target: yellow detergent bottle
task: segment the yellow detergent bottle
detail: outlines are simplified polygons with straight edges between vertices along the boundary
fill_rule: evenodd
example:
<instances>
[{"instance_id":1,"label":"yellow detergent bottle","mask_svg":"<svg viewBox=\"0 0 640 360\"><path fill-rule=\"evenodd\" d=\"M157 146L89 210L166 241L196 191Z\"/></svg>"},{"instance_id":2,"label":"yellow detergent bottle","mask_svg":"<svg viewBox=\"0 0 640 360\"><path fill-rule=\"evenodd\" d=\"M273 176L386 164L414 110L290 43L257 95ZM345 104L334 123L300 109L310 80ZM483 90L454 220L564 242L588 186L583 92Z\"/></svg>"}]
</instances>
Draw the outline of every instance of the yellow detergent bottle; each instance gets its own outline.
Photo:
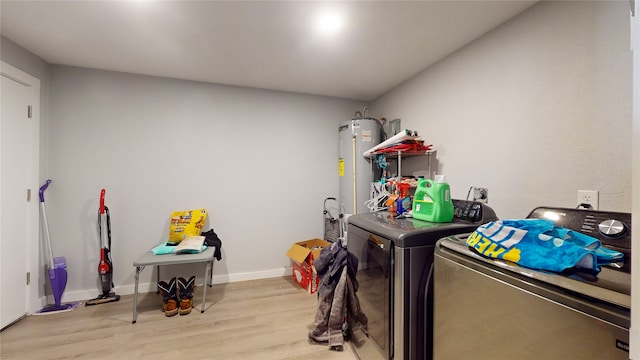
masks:
<instances>
[{"instance_id":1,"label":"yellow detergent bottle","mask_svg":"<svg viewBox=\"0 0 640 360\"><path fill-rule=\"evenodd\" d=\"M436 175L435 181L429 179L419 180L414 197L412 209L413 218L426 221L439 223L452 222L454 213L454 208L450 193L450 187L444 175Z\"/></svg>"}]
</instances>

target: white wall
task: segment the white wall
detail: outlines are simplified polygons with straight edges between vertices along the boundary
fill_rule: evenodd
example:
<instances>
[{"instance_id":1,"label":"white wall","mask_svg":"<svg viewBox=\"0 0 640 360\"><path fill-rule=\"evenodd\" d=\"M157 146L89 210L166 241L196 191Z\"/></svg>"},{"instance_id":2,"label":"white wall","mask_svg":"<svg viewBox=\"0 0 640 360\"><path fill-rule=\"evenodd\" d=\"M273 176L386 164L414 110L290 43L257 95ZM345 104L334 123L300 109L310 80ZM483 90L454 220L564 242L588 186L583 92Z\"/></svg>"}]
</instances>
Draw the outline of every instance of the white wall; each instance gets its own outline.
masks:
<instances>
[{"instance_id":1,"label":"white wall","mask_svg":"<svg viewBox=\"0 0 640 360\"><path fill-rule=\"evenodd\" d=\"M116 292L131 293L134 273L133 261L152 246L167 239L170 212L203 207L209 210L208 228L214 228L223 241L223 259L213 267L217 282L284 275L289 262L285 254L292 242L323 236L322 209L324 197L337 196L337 132L339 123L347 120L365 104L339 99L219 85L53 65L51 74L50 171L48 175L53 181L47 201L52 240L56 246L56 253L66 256L70 276L66 296L79 298L96 296L97 285L98 239L96 224L100 189L106 188L106 203L111 213ZM146 270L140 279L142 284L151 282L151 270ZM186 268L187 272L202 274L204 269Z\"/></svg>"},{"instance_id":2,"label":"white wall","mask_svg":"<svg viewBox=\"0 0 640 360\"><path fill-rule=\"evenodd\" d=\"M403 127L419 131L438 151L439 173L446 174L455 198L466 198L470 185L489 188L489 203L502 218L522 218L537 205L573 207L577 206L577 189L600 190L600 210L631 212L631 53L629 47L629 18L628 1L616 2L542 2L416 76L375 101L373 107L375 115L402 119Z\"/></svg>"}]
</instances>

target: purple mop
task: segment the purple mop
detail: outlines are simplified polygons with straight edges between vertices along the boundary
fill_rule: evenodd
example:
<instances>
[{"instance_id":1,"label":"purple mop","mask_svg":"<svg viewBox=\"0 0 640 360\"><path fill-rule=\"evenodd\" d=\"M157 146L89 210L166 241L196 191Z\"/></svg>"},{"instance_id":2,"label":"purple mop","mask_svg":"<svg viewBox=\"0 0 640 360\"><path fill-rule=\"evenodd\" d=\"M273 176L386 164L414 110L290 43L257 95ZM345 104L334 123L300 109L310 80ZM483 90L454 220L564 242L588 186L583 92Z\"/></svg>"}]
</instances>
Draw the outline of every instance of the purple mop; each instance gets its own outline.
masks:
<instances>
[{"instance_id":1,"label":"purple mop","mask_svg":"<svg viewBox=\"0 0 640 360\"><path fill-rule=\"evenodd\" d=\"M49 314L59 312L70 311L76 308L79 304L79 302L61 304L61 299L67 283L67 278L66 261L64 257L53 257L52 245L51 242L45 205L44 192L52 181L48 179L45 184L41 186L39 190L40 204L44 221L43 220L45 231L45 241L48 252L49 267L48 272L55 303L46 306L34 314Z\"/></svg>"}]
</instances>

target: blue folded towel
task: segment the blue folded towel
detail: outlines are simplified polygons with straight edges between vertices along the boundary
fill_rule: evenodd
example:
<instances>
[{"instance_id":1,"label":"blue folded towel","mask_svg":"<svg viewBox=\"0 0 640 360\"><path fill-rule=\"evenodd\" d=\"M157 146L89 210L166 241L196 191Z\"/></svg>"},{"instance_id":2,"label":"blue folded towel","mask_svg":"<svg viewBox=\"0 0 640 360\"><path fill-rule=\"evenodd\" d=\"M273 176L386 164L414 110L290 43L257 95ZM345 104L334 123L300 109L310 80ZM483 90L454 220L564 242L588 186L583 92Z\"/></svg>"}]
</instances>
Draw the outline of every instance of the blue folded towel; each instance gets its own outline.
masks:
<instances>
[{"instance_id":1,"label":"blue folded towel","mask_svg":"<svg viewBox=\"0 0 640 360\"><path fill-rule=\"evenodd\" d=\"M467 245L485 256L507 260L529 268L559 272L572 268L579 268L588 269L599 272L601 266L623 258L623 253L604 248L599 240L579 232L555 225L553 221L545 219L523 219L521 220L501 220L488 223L477 228L466 241Z\"/></svg>"},{"instance_id":2,"label":"blue folded towel","mask_svg":"<svg viewBox=\"0 0 640 360\"><path fill-rule=\"evenodd\" d=\"M176 246L174 245L170 246L165 243L161 243L151 249L151 252L155 255L171 254L175 252Z\"/></svg>"},{"instance_id":3,"label":"blue folded towel","mask_svg":"<svg viewBox=\"0 0 640 360\"><path fill-rule=\"evenodd\" d=\"M177 245L167 245L167 243L161 243L156 246L150 250L154 255L161 255L172 254L176 252ZM206 250L207 246L205 245L204 244L199 252ZM190 251L192 252L187 252L190 253L198 253L198 251Z\"/></svg>"}]
</instances>

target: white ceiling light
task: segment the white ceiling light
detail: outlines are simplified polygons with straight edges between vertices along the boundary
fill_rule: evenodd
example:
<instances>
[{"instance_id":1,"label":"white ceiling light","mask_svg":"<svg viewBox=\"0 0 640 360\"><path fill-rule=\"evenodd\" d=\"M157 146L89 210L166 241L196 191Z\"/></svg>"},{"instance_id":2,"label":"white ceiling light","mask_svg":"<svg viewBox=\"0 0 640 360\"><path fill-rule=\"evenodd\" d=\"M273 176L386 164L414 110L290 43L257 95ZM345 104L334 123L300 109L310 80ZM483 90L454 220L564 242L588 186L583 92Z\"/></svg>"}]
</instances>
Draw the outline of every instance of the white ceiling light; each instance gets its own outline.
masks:
<instances>
[{"instance_id":1,"label":"white ceiling light","mask_svg":"<svg viewBox=\"0 0 640 360\"><path fill-rule=\"evenodd\" d=\"M343 16L335 12L324 12L318 16L316 20L315 27L318 33L326 35L330 35L334 34L338 32L343 28L344 22Z\"/></svg>"}]
</instances>

